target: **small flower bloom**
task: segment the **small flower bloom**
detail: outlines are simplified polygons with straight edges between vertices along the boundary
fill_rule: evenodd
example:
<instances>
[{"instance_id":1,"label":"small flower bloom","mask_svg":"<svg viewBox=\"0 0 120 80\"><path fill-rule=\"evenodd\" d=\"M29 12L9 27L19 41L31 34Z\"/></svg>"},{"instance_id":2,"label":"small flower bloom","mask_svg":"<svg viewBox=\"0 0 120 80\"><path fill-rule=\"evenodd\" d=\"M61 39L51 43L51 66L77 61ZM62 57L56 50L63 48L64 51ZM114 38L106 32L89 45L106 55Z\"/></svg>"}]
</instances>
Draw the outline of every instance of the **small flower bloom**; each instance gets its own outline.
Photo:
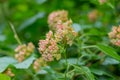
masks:
<instances>
[{"instance_id":1,"label":"small flower bloom","mask_svg":"<svg viewBox=\"0 0 120 80\"><path fill-rule=\"evenodd\" d=\"M44 60L49 62L54 60L52 54L50 53L46 53L45 55L45 53L41 56L45 59Z\"/></svg>"},{"instance_id":2,"label":"small flower bloom","mask_svg":"<svg viewBox=\"0 0 120 80\"><path fill-rule=\"evenodd\" d=\"M111 29L113 30L109 33L108 34L109 37L112 44L117 45L115 46L120 46L120 26L118 27L115 26Z\"/></svg>"},{"instance_id":3,"label":"small flower bloom","mask_svg":"<svg viewBox=\"0 0 120 80\"><path fill-rule=\"evenodd\" d=\"M33 64L33 68L36 72L40 70L41 67L46 66L46 63L42 57L37 59L36 59Z\"/></svg>"},{"instance_id":4,"label":"small flower bloom","mask_svg":"<svg viewBox=\"0 0 120 80\"><path fill-rule=\"evenodd\" d=\"M72 45L73 40L74 40L77 35L77 33L73 30L72 26L72 22L73 21L69 20L63 23L59 24L58 24L56 28L57 28L56 31L55 36L55 40L58 42L66 43L70 45Z\"/></svg>"},{"instance_id":5,"label":"small flower bloom","mask_svg":"<svg viewBox=\"0 0 120 80\"><path fill-rule=\"evenodd\" d=\"M68 12L64 10L60 10L62 11L56 11L51 13L48 18L48 23L51 30L55 30L56 24L59 22L57 21L62 22L66 22L68 19Z\"/></svg>"},{"instance_id":6,"label":"small flower bloom","mask_svg":"<svg viewBox=\"0 0 120 80\"><path fill-rule=\"evenodd\" d=\"M15 58L20 62L22 62L26 57L30 56L30 55L34 50L35 47L34 46L31 42L29 43L27 44L29 45L22 44L24 45L19 45L15 50L15 52L18 54L15 54Z\"/></svg>"},{"instance_id":7,"label":"small flower bloom","mask_svg":"<svg viewBox=\"0 0 120 80\"><path fill-rule=\"evenodd\" d=\"M46 39L44 40L40 40L39 43L39 48L38 49L42 56L45 61L50 62L48 61L53 61L55 57L56 58L57 57L52 56L57 53L58 55L59 53L59 48L58 48L56 40L53 38L53 33L54 32L50 31L46 34Z\"/></svg>"},{"instance_id":8,"label":"small flower bloom","mask_svg":"<svg viewBox=\"0 0 120 80\"><path fill-rule=\"evenodd\" d=\"M51 37L52 39L53 34L52 30L51 32L50 30L48 34L46 34L46 38L49 40Z\"/></svg>"}]
</instances>

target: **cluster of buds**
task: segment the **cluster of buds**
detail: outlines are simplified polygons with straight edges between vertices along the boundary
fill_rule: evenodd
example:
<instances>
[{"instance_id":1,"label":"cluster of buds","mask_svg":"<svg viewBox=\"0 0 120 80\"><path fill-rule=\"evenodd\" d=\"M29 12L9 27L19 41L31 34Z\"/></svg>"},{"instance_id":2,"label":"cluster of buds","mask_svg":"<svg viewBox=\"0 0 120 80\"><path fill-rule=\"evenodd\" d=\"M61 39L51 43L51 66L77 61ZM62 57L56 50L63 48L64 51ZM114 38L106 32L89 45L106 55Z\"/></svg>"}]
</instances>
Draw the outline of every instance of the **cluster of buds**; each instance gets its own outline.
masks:
<instances>
[{"instance_id":1,"label":"cluster of buds","mask_svg":"<svg viewBox=\"0 0 120 80\"><path fill-rule=\"evenodd\" d=\"M62 11L56 11L51 13L48 18L48 23L51 30L55 30L56 26L59 20L61 22L66 22L68 19L68 12L64 10L60 10Z\"/></svg>"},{"instance_id":2,"label":"cluster of buds","mask_svg":"<svg viewBox=\"0 0 120 80\"><path fill-rule=\"evenodd\" d=\"M35 71L39 71L41 67L46 66L46 63L42 57L37 59L36 59L33 64L33 67Z\"/></svg>"},{"instance_id":3,"label":"cluster of buds","mask_svg":"<svg viewBox=\"0 0 120 80\"><path fill-rule=\"evenodd\" d=\"M99 15L97 10L91 10L93 11L89 12L88 17L89 21L93 22L96 21L96 20L98 16Z\"/></svg>"},{"instance_id":4,"label":"cluster of buds","mask_svg":"<svg viewBox=\"0 0 120 80\"><path fill-rule=\"evenodd\" d=\"M72 22L73 21L70 20L66 21L67 22L57 24L56 29L55 36L55 40L58 42L62 42L63 44L67 44L71 46L75 37L77 36L77 33L73 30L72 26Z\"/></svg>"},{"instance_id":5,"label":"cluster of buds","mask_svg":"<svg viewBox=\"0 0 120 80\"><path fill-rule=\"evenodd\" d=\"M33 43L29 42L31 43L28 43L28 45L22 44L24 45L19 45L15 50L15 52L18 54L15 54L15 58L20 62L21 62L27 57L31 55L31 53L33 53L35 47L34 47Z\"/></svg>"},{"instance_id":6,"label":"cluster of buds","mask_svg":"<svg viewBox=\"0 0 120 80\"><path fill-rule=\"evenodd\" d=\"M38 49L41 55L41 57L34 62L34 66L33 66L36 71L37 71L41 68L40 67L45 65L45 63L50 62L55 60L53 59L59 60L61 57L60 50L58 46L58 43L67 44L72 45L73 41L77 35L77 33L73 30L72 25L72 21L70 20L68 20L68 12L64 10L60 11L56 11L51 13L48 18L48 22L49 26L52 31L49 31L46 35L46 39L44 40L40 40L39 43L39 47Z\"/></svg>"},{"instance_id":7,"label":"cluster of buds","mask_svg":"<svg viewBox=\"0 0 120 80\"><path fill-rule=\"evenodd\" d=\"M55 31L55 35L54 33L56 42L60 42L70 44L68 45L72 45L72 43L74 39L77 35L77 33L73 30L72 25L72 20L68 20L68 12L64 10L60 11L53 12L49 15L48 20L48 24L50 25L50 29L54 31Z\"/></svg>"},{"instance_id":8,"label":"cluster of buds","mask_svg":"<svg viewBox=\"0 0 120 80\"><path fill-rule=\"evenodd\" d=\"M112 31L108 34L110 39L111 43L117 46L120 46L120 25L119 27L113 26Z\"/></svg>"},{"instance_id":9,"label":"cluster of buds","mask_svg":"<svg viewBox=\"0 0 120 80\"><path fill-rule=\"evenodd\" d=\"M5 74L11 77L15 76L16 75L12 72L11 68L9 68L3 72Z\"/></svg>"},{"instance_id":10,"label":"cluster of buds","mask_svg":"<svg viewBox=\"0 0 120 80\"><path fill-rule=\"evenodd\" d=\"M56 60L59 60L61 56L59 53L59 49L57 44L54 38L53 33L54 32L50 31L46 34L46 39L44 40L40 40L39 43L39 48L38 48L40 53L41 53L42 56L45 61L50 62L48 61L53 61L55 57Z\"/></svg>"}]
</instances>

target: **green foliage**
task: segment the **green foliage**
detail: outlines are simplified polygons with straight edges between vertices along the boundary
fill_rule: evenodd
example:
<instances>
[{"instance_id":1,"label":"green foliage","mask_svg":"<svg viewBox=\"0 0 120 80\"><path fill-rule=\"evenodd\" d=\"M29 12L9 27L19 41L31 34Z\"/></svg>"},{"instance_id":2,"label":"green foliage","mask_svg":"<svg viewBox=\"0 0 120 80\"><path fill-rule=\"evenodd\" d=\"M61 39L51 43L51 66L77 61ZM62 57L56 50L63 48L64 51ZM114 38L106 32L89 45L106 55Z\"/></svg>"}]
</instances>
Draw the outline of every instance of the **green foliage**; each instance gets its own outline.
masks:
<instances>
[{"instance_id":1,"label":"green foliage","mask_svg":"<svg viewBox=\"0 0 120 80\"><path fill-rule=\"evenodd\" d=\"M35 57L33 56L30 57L22 62L20 63L14 64L14 66L18 69L28 69L33 62L34 59L35 61Z\"/></svg>"},{"instance_id":2,"label":"green foliage","mask_svg":"<svg viewBox=\"0 0 120 80\"><path fill-rule=\"evenodd\" d=\"M116 46L111 43L108 34L111 30L112 26L116 26L120 25L120 1L118 0L108 0L104 3L100 3L99 0L0 0L0 80L120 80L120 46ZM62 54L62 58L60 60L56 60L46 63L49 65L45 66L39 65L41 66L39 71L37 72L33 69L34 61L40 57L41 57L41 53L38 52L38 41L42 39L45 39L45 34L49 31L48 22L47 24L48 16L51 12L58 10L67 10L69 14L69 20L70 18L73 22L72 26L77 33L78 31L78 35L74 41L72 46L67 46L69 45L64 46L60 43L59 45L61 54ZM14 33L12 31L10 27L9 22L14 26L19 38L20 38L21 42L27 44L28 42L32 42L34 43L36 48L35 49L34 53L23 61L22 62L18 62L14 57L16 53L14 52L15 48L19 45L15 39ZM10 78L9 76L5 75L5 71L9 68L11 68L12 72L16 75Z\"/></svg>"},{"instance_id":3,"label":"green foliage","mask_svg":"<svg viewBox=\"0 0 120 80\"><path fill-rule=\"evenodd\" d=\"M120 61L120 56L116 53L114 49L106 45L100 44L98 44L97 47L106 54L114 58L115 59Z\"/></svg>"},{"instance_id":4,"label":"green foliage","mask_svg":"<svg viewBox=\"0 0 120 80\"><path fill-rule=\"evenodd\" d=\"M19 30L20 31L29 26L33 24L33 22L34 24L36 20L44 17L45 14L41 12L37 14L31 18L30 18L27 20L26 20L20 25Z\"/></svg>"},{"instance_id":5,"label":"green foliage","mask_svg":"<svg viewBox=\"0 0 120 80\"><path fill-rule=\"evenodd\" d=\"M17 63L17 62L14 58L8 57L3 57L1 58L0 59L0 72L3 72L9 65Z\"/></svg>"},{"instance_id":6,"label":"green foliage","mask_svg":"<svg viewBox=\"0 0 120 80\"><path fill-rule=\"evenodd\" d=\"M91 72L88 67L80 67L74 66L76 70L85 75L85 79L88 80L86 79L91 80L95 80L94 76Z\"/></svg>"}]
</instances>

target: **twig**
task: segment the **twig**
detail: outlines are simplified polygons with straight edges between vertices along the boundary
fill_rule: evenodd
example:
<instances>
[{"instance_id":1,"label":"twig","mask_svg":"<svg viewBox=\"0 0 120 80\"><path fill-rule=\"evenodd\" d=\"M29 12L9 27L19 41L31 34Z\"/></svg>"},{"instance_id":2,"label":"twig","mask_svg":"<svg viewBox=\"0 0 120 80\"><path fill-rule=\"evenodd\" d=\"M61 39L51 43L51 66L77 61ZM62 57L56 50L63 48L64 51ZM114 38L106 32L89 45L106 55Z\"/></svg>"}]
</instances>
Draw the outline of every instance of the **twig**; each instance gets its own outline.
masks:
<instances>
[{"instance_id":1,"label":"twig","mask_svg":"<svg viewBox=\"0 0 120 80\"><path fill-rule=\"evenodd\" d=\"M21 45L22 43L19 38L15 29L13 24L10 22L8 22L14 34L14 37L19 44Z\"/></svg>"}]
</instances>

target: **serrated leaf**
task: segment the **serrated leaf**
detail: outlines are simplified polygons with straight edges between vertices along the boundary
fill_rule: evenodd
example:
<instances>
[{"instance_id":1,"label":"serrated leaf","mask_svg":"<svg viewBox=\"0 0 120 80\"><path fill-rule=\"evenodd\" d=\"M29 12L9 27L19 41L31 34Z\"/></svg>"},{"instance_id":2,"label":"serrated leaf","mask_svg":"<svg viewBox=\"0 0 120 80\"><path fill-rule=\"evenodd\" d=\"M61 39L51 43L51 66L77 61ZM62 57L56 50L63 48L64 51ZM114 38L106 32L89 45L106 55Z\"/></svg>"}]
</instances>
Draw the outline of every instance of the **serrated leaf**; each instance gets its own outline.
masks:
<instances>
[{"instance_id":1,"label":"serrated leaf","mask_svg":"<svg viewBox=\"0 0 120 80\"><path fill-rule=\"evenodd\" d=\"M115 64L119 64L120 62L112 58L108 57L107 57L102 64L105 65L110 65L113 64L111 65Z\"/></svg>"},{"instance_id":2,"label":"serrated leaf","mask_svg":"<svg viewBox=\"0 0 120 80\"><path fill-rule=\"evenodd\" d=\"M88 67L81 67L85 74L88 80L95 80L94 77L94 76L91 72Z\"/></svg>"},{"instance_id":3,"label":"serrated leaf","mask_svg":"<svg viewBox=\"0 0 120 80\"><path fill-rule=\"evenodd\" d=\"M0 72L2 72L11 64L17 63L17 60L13 59L15 58L7 57L4 57L0 58Z\"/></svg>"},{"instance_id":4,"label":"serrated leaf","mask_svg":"<svg viewBox=\"0 0 120 80\"><path fill-rule=\"evenodd\" d=\"M39 70L36 74L43 74L41 75L46 74L47 74L47 71L43 70Z\"/></svg>"},{"instance_id":5,"label":"serrated leaf","mask_svg":"<svg viewBox=\"0 0 120 80\"><path fill-rule=\"evenodd\" d=\"M24 61L20 63L13 65L18 69L28 69L32 63L33 61L34 59L35 61L35 57L33 56L30 57Z\"/></svg>"},{"instance_id":6,"label":"serrated leaf","mask_svg":"<svg viewBox=\"0 0 120 80\"><path fill-rule=\"evenodd\" d=\"M89 68L84 66L79 67L74 65L71 66L74 66L76 70L85 75L86 79L89 80L95 80L94 76L91 72Z\"/></svg>"},{"instance_id":7,"label":"serrated leaf","mask_svg":"<svg viewBox=\"0 0 120 80\"><path fill-rule=\"evenodd\" d=\"M91 69L91 71L95 74L100 75L104 75L106 73L104 71L96 69Z\"/></svg>"},{"instance_id":8,"label":"serrated leaf","mask_svg":"<svg viewBox=\"0 0 120 80\"><path fill-rule=\"evenodd\" d=\"M120 61L120 57L115 51L112 47L102 44L97 44L97 48L99 49L106 54L115 59Z\"/></svg>"},{"instance_id":9,"label":"serrated leaf","mask_svg":"<svg viewBox=\"0 0 120 80\"><path fill-rule=\"evenodd\" d=\"M0 80L10 80L12 79L8 76L4 74L0 74Z\"/></svg>"},{"instance_id":10,"label":"serrated leaf","mask_svg":"<svg viewBox=\"0 0 120 80\"><path fill-rule=\"evenodd\" d=\"M91 71L93 73L97 75L103 76L101 75L106 75L112 78L114 77L112 75L108 73L103 70L99 69L96 69L92 68Z\"/></svg>"}]
</instances>

